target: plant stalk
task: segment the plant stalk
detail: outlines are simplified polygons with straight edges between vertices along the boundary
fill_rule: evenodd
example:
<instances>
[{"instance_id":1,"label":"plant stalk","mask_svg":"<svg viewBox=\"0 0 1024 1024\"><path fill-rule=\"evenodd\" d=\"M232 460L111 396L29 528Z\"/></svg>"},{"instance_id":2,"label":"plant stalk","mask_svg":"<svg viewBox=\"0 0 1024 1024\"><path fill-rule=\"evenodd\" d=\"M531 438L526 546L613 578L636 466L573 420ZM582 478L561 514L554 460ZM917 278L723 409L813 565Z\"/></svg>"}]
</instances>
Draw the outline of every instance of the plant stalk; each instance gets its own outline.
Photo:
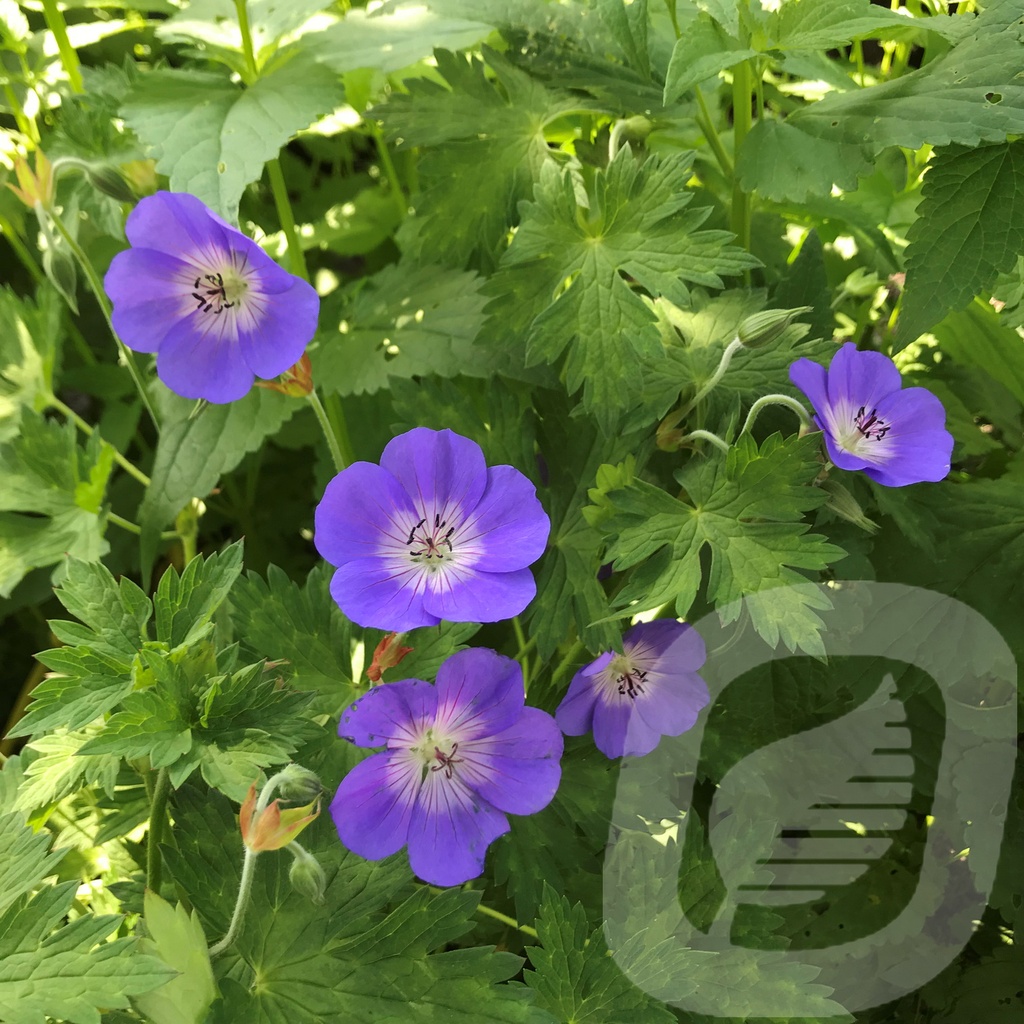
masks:
<instances>
[{"instance_id":1,"label":"plant stalk","mask_svg":"<svg viewBox=\"0 0 1024 1024\"><path fill-rule=\"evenodd\" d=\"M146 848L147 886L152 892L159 893L161 881L162 857L159 848L166 822L167 803L170 789L170 781L168 768L161 768L158 773L152 796Z\"/></svg>"},{"instance_id":2,"label":"plant stalk","mask_svg":"<svg viewBox=\"0 0 1024 1024\"><path fill-rule=\"evenodd\" d=\"M70 41L64 17L58 6L56 0L43 0L42 4L44 17L48 28L55 38L63 67L68 77L72 91L79 94L84 93L84 86L77 54Z\"/></svg>"}]
</instances>

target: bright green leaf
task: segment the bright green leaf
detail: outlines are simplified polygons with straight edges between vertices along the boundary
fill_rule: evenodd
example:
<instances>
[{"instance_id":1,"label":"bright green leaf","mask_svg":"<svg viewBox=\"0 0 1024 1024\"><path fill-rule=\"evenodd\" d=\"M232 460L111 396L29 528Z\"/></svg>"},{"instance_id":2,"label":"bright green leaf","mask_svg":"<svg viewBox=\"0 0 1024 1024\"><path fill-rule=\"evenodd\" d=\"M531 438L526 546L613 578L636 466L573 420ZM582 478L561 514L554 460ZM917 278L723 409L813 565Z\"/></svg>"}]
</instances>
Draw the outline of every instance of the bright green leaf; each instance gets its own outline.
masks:
<instances>
[{"instance_id":1,"label":"bright green leaf","mask_svg":"<svg viewBox=\"0 0 1024 1024\"><path fill-rule=\"evenodd\" d=\"M193 193L230 223L237 220L238 202L245 187L261 177L264 167L294 135L340 103L341 91L334 74L321 66L294 59L260 78L252 87L240 89L225 76L193 70L159 69L141 76L122 109L125 120L156 157L158 170L169 176L171 190Z\"/></svg>"},{"instance_id":2,"label":"bright green leaf","mask_svg":"<svg viewBox=\"0 0 1024 1024\"><path fill-rule=\"evenodd\" d=\"M60 927L74 900L77 881L46 888L30 898L22 896L0 917L0 1018L12 1024L40 1024L45 1016L76 1024L100 1024L100 1009L127 1007L129 997L155 989L171 978L173 971L155 958L139 954L135 939L104 941L120 924L121 917L86 915Z\"/></svg>"},{"instance_id":3,"label":"bright green leaf","mask_svg":"<svg viewBox=\"0 0 1024 1024\"><path fill-rule=\"evenodd\" d=\"M676 1019L671 1011L634 986L609 955L601 927L592 930L582 904L571 905L568 899L547 888L540 916L536 925L541 945L527 949L535 970L524 972L527 983L538 995L538 1004L562 1021L572 1021L576 1024L616 1024L627 1020L632 1024L672 1024Z\"/></svg>"},{"instance_id":4,"label":"bright green leaf","mask_svg":"<svg viewBox=\"0 0 1024 1024\"><path fill-rule=\"evenodd\" d=\"M1024 141L970 149L956 145L936 152L925 180L917 217L908 234L906 289L902 300L896 338L906 344L941 320L947 311L963 309L975 296L993 285L999 273L1011 270L1024 246Z\"/></svg>"},{"instance_id":5,"label":"bright green leaf","mask_svg":"<svg viewBox=\"0 0 1024 1024\"><path fill-rule=\"evenodd\" d=\"M0 555L0 596L7 596L31 569L58 564L68 555L95 561L108 549L103 537L105 521L100 504L113 463L112 452L95 434L83 449L78 446L73 424L60 425L25 410L20 436L0 445Z\"/></svg>"},{"instance_id":6,"label":"bright green leaf","mask_svg":"<svg viewBox=\"0 0 1024 1024\"><path fill-rule=\"evenodd\" d=\"M172 907L157 894L146 890L144 918L147 936L139 942L140 952L154 956L179 972L178 976L160 988L136 997L133 1004L153 1024L203 1024L207 1012L217 995L204 932L195 910L190 913L179 903Z\"/></svg>"},{"instance_id":7,"label":"bright green leaf","mask_svg":"<svg viewBox=\"0 0 1024 1024\"><path fill-rule=\"evenodd\" d=\"M675 44L666 75L664 94L664 102L666 106L674 102L687 91L707 79L755 55L756 51L746 48L707 13L702 12L687 24Z\"/></svg>"},{"instance_id":8,"label":"bright green leaf","mask_svg":"<svg viewBox=\"0 0 1024 1024\"><path fill-rule=\"evenodd\" d=\"M11 904L22 896L32 891L47 876L55 872L57 866L68 850L49 851L50 837L46 832L37 832L27 826L19 814L6 814L0 817L0 911L6 911Z\"/></svg>"}]
</instances>

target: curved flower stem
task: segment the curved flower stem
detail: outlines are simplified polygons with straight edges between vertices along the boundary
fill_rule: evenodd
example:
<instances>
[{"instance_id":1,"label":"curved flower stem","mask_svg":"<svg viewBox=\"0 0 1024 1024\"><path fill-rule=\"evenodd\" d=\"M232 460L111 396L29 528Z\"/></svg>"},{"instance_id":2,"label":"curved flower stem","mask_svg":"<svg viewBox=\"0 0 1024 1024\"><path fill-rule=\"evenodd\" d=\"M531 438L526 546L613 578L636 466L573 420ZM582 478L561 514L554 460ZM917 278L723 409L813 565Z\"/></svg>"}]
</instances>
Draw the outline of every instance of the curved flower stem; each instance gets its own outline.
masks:
<instances>
[{"instance_id":1,"label":"curved flower stem","mask_svg":"<svg viewBox=\"0 0 1024 1024\"><path fill-rule=\"evenodd\" d=\"M246 848L237 898L228 929L222 939L209 947L208 952L211 959L221 954L231 946L239 932L243 916L251 894L255 863L258 856L257 852Z\"/></svg>"},{"instance_id":2,"label":"curved flower stem","mask_svg":"<svg viewBox=\"0 0 1024 1024\"><path fill-rule=\"evenodd\" d=\"M345 469L348 464L343 455L336 435L322 403L314 390L307 396L317 418L328 445L335 468L338 473Z\"/></svg>"},{"instance_id":3,"label":"curved flower stem","mask_svg":"<svg viewBox=\"0 0 1024 1024\"><path fill-rule=\"evenodd\" d=\"M122 360L128 369L140 398L158 432L161 426L150 400L140 373L131 352L117 334L111 319L111 307L95 269L84 251L70 234L60 217L51 209L47 213L81 267L117 346Z\"/></svg>"},{"instance_id":4,"label":"curved flower stem","mask_svg":"<svg viewBox=\"0 0 1024 1024\"><path fill-rule=\"evenodd\" d=\"M78 93L84 93L84 86L77 54L69 39L64 18L55 0L43 0L42 4L44 16L47 26L55 38L62 64L67 75L73 92Z\"/></svg>"},{"instance_id":5,"label":"curved flower stem","mask_svg":"<svg viewBox=\"0 0 1024 1024\"><path fill-rule=\"evenodd\" d=\"M678 442L680 446L687 441L694 440L705 440L711 443L717 448L725 453L729 452L730 448L729 444L715 434L711 432L701 429L697 429L680 438Z\"/></svg>"},{"instance_id":6,"label":"curved flower stem","mask_svg":"<svg viewBox=\"0 0 1024 1024\"><path fill-rule=\"evenodd\" d=\"M78 429L88 436L94 434L94 428L64 403L51 394L47 396L47 405L55 409L73 422ZM113 449L115 461L128 473L145 487L149 486L151 482L149 477L120 453L114 446L107 441L103 442Z\"/></svg>"},{"instance_id":7,"label":"curved flower stem","mask_svg":"<svg viewBox=\"0 0 1024 1024\"><path fill-rule=\"evenodd\" d=\"M690 413L702 399L706 397L718 384L726 372L735 353L743 348L743 342L736 336L724 350L718 366L712 375L684 407L679 414L677 422Z\"/></svg>"},{"instance_id":8,"label":"curved flower stem","mask_svg":"<svg viewBox=\"0 0 1024 1024\"><path fill-rule=\"evenodd\" d=\"M158 773L151 800L149 824L146 847L147 887L155 893L159 893L161 879L162 857L159 847L166 821L166 810L170 787L169 770L163 767Z\"/></svg>"},{"instance_id":9,"label":"curved flower stem","mask_svg":"<svg viewBox=\"0 0 1024 1024\"><path fill-rule=\"evenodd\" d=\"M107 520L111 523L137 536L141 536L142 530L140 526L112 512L107 512ZM174 540L179 538L179 534L174 531L163 531L160 535L160 540Z\"/></svg>"},{"instance_id":10,"label":"curved flower stem","mask_svg":"<svg viewBox=\"0 0 1024 1024\"><path fill-rule=\"evenodd\" d=\"M782 405L794 411L798 416L801 422L801 430L813 429L811 418L805 407L797 400L782 394L768 394L756 400L750 409L739 436L748 432L754 424L761 411L769 405Z\"/></svg>"}]
</instances>

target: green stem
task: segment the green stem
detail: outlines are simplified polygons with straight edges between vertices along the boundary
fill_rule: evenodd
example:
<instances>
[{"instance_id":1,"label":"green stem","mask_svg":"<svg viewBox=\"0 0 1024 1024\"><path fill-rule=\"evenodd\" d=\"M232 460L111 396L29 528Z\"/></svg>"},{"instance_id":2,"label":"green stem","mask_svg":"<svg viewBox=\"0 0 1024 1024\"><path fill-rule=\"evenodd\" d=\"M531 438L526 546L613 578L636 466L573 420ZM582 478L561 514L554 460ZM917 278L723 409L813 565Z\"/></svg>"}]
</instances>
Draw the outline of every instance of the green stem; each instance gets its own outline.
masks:
<instances>
[{"instance_id":1,"label":"green stem","mask_svg":"<svg viewBox=\"0 0 1024 1024\"><path fill-rule=\"evenodd\" d=\"M400 220L404 220L408 211L408 205L394 164L387 145L377 124L368 122L369 129L374 139L378 154L390 186L390 190L396 204Z\"/></svg>"},{"instance_id":2,"label":"green stem","mask_svg":"<svg viewBox=\"0 0 1024 1024\"><path fill-rule=\"evenodd\" d=\"M679 440L678 445L682 446L685 442L693 440L704 440L710 442L717 448L725 453L729 452L731 446L715 434L703 429L697 429L682 436Z\"/></svg>"},{"instance_id":3,"label":"green stem","mask_svg":"<svg viewBox=\"0 0 1024 1024\"><path fill-rule=\"evenodd\" d=\"M680 413L677 422L689 414L699 402L709 394L718 384L726 372L734 355L744 347L742 341L736 336L724 350L718 366L712 375L683 408Z\"/></svg>"},{"instance_id":4,"label":"green stem","mask_svg":"<svg viewBox=\"0 0 1024 1024\"><path fill-rule=\"evenodd\" d=\"M558 664L551 677L551 683L552 687L556 684L569 668L578 660L580 656L586 652L586 648L581 641L577 640L569 651Z\"/></svg>"},{"instance_id":5,"label":"green stem","mask_svg":"<svg viewBox=\"0 0 1024 1024\"><path fill-rule=\"evenodd\" d=\"M78 93L84 93L84 87L78 58L68 36L65 20L55 0L43 0L43 12L47 26L55 38L63 67L67 75L73 92Z\"/></svg>"},{"instance_id":6,"label":"green stem","mask_svg":"<svg viewBox=\"0 0 1024 1024\"><path fill-rule=\"evenodd\" d=\"M743 61L733 69L733 91L734 157L738 165L742 145L752 125L751 104L751 67L749 61ZM750 195L742 189L738 176L733 175L733 183L731 217L731 227L737 239L737 243L746 250L750 251L751 206ZM744 283L749 285L750 279L749 270L744 270Z\"/></svg>"},{"instance_id":7,"label":"green stem","mask_svg":"<svg viewBox=\"0 0 1024 1024\"><path fill-rule=\"evenodd\" d=\"M82 268L114 340L119 349L120 357L127 367L141 400L158 432L159 421L150 400L140 373L131 352L117 334L111 319L111 307L95 269L85 252L78 244L67 229L62 220L54 211L49 210L48 215Z\"/></svg>"},{"instance_id":8,"label":"green stem","mask_svg":"<svg viewBox=\"0 0 1024 1024\"><path fill-rule=\"evenodd\" d=\"M248 15L246 0L234 0L240 31L243 50L248 70L248 75L246 79L246 85L252 85L260 75L252 40L251 28Z\"/></svg>"},{"instance_id":9,"label":"green stem","mask_svg":"<svg viewBox=\"0 0 1024 1024\"><path fill-rule=\"evenodd\" d=\"M64 403L53 395L48 395L47 400L47 405L57 410L64 416L72 421L78 429L88 436L94 434L94 428L83 419ZM115 461L128 473L144 486L148 488L151 482L150 478L127 459L115 448L107 442L103 442L113 448Z\"/></svg>"},{"instance_id":10,"label":"green stem","mask_svg":"<svg viewBox=\"0 0 1024 1024\"><path fill-rule=\"evenodd\" d=\"M288 258L292 273L309 282L309 275L305 260L305 256L300 244L295 220L279 160L276 158L267 162L267 170L275 205L287 242Z\"/></svg>"},{"instance_id":11,"label":"green stem","mask_svg":"<svg viewBox=\"0 0 1024 1024\"><path fill-rule=\"evenodd\" d=\"M325 396L325 406L334 434L337 439L345 465L351 465L355 460L343 408L339 396L332 393Z\"/></svg>"},{"instance_id":12,"label":"green stem","mask_svg":"<svg viewBox=\"0 0 1024 1024\"><path fill-rule=\"evenodd\" d=\"M170 787L169 770L163 767L158 773L152 796L146 848L147 874L147 887L155 893L159 893L161 879L162 857L159 847L166 821L166 810Z\"/></svg>"},{"instance_id":13,"label":"green stem","mask_svg":"<svg viewBox=\"0 0 1024 1024\"><path fill-rule=\"evenodd\" d=\"M113 524L137 536L141 536L142 530L140 526L112 512L107 512L107 520ZM160 540L171 540L178 539L179 534L174 531L163 531L160 535Z\"/></svg>"},{"instance_id":14,"label":"green stem","mask_svg":"<svg viewBox=\"0 0 1024 1024\"><path fill-rule=\"evenodd\" d=\"M709 144L722 171L730 179L734 177L734 168L714 124L710 110L704 97L701 88L697 85L695 92L700 112L696 119L699 126Z\"/></svg>"},{"instance_id":15,"label":"green stem","mask_svg":"<svg viewBox=\"0 0 1024 1024\"><path fill-rule=\"evenodd\" d=\"M748 415L740 432L740 436L748 432L753 426L761 411L769 405L781 405L794 411L800 419L802 428L811 428L812 424L810 416L804 406L797 400L782 394L769 394L757 399L750 408Z\"/></svg>"},{"instance_id":16,"label":"green stem","mask_svg":"<svg viewBox=\"0 0 1024 1024\"><path fill-rule=\"evenodd\" d=\"M476 908L478 912L492 918L524 933L535 939L539 939L538 932L531 926L518 923L515 919L496 910L480 902Z\"/></svg>"},{"instance_id":17,"label":"green stem","mask_svg":"<svg viewBox=\"0 0 1024 1024\"><path fill-rule=\"evenodd\" d=\"M220 941L209 947L208 953L211 959L215 958L229 948L237 936L251 892L255 865L258 853L250 849L246 848L237 898L227 932Z\"/></svg>"},{"instance_id":18,"label":"green stem","mask_svg":"<svg viewBox=\"0 0 1024 1024\"><path fill-rule=\"evenodd\" d=\"M344 470L348 464L343 455L333 428L322 403L314 390L307 396L317 418L328 445L335 468L338 473Z\"/></svg>"},{"instance_id":19,"label":"green stem","mask_svg":"<svg viewBox=\"0 0 1024 1024\"><path fill-rule=\"evenodd\" d=\"M665 0L666 5L676 39L680 38L681 32L677 15L677 7L676 0Z\"/></svg>"}]
</instances>

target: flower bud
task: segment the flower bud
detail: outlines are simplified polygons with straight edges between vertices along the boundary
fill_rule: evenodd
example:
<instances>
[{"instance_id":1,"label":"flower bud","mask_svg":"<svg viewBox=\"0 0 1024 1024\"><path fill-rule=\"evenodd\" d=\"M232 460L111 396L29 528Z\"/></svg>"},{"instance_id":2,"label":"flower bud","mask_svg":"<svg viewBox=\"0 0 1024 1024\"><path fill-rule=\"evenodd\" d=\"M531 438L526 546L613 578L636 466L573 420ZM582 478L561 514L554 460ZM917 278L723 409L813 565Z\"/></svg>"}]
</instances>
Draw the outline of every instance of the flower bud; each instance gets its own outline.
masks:
<instances>
[{"instance_id":1,"label":"flower bud","mask_svg":"<svg viewBox=\"0 0 1024 1024\"><path fill-rule=\"evenodd\" d=\"M78 313L77 298L77 272L75 263L72 257L62 249L51 247L45 249L42 255L42 261L43 269L47 277L65 299L73 312Z\"/></svg>"},{"instance_id":2,"label":"flower bud","mask_svg":"<svg viewBox=\"0 0 1024 1024\"><path fill-rule=\"evenodd\" d=\"M291 397L305 397L312 393L314 388L312 376L311 363L308 354L304 353L299 361L281 375L277 381L258 381L257 386L276 391Z\"/></svg>"},{"instance_id":3,"label":"flower bud","mask_svg":"<svg viewBox=\"0 0 1024 1024\"><path fill-rule=\"evenodd\" d=\"M367 676L373 683L378 683L387 669L397 666L414 648L401 645L401 641L404 637L404 633L390 632L380 641L375 649L371 665L367 670Z\"/></svg>"},{"instance_id":4,"label":"flower bud","mask_svg":"<svg viewBox=\"0 0 1024 1024\"><path fill-rule=\"evenodd\" d=\"M327 885L326 873L317 860L297 843L291 843L288 848L295 858L289 870L289 879L293 888L301 894L307 896L315 905L322 906L325 902L325 892Z\"/></svg>"},{"instance_id":5,"label":"flower bud","mask_svg":"<svg viewBox=\"0 0 1024 1024\"><path fill-rule=\"evenodd\" d=\"M323 791L323 787L316 773L293 763L286 766L278 776L278 791L282 799L291 802L296 802L300 801L308 803L319 798Z\"/></svg>"},{"instance_id":6,"label":"flower bud","mask_svg":"<svg viewBox=\"0 0 1024 1024\"><path fill-rule=\"evenodd\" d=\"M87 178L91 185L99 191L121 203L135 202L136 197L128 183L118 170L109 165L99 164L89 165L86 171Z\"/></svg>"},{"instance_id":7,"label":"flower bud","mask_svg":"<svg viewBox=\"0 0 1024 1024\"><path fill-rule=\"evenodd\" d=\"M833 479L826 479L819 484L822 490L826 491L830 496L825 506L836 515L870 533L875 533L878 529L878 525L864 514L863 510L851 493L844 485Z\"/></svg>"},{"instance_id":8,"label":"flower bud","mask_svg":"<svg viewBox=\"0 0 1024 1024\"><path fill-rule=\"evenodd\" d=\"M30 209L35 209L38 204L45 209L52 205L54 194L54 177L51 163L42 151L37 149L35 155L35 172L31 171L27 160L20 156L15 158L14 167L20 188L8 183L7 187Z\"/></svg>"},{"instance_id":9,"label":"flower bud","mask_svg":"<svg viewBox=\"0 0 1024 1024\"><path fill-rule=\"evenodd\" d=\"M239 812L240 827L243 841L248 849L257 852L280 849L294 840L299 833L320 814L320 796L304 806L281 811L279 800L275 800L263 809L259 810L256 787L253 783Z\"/></svg>"},{"instance_id":10,"label":"flower bud","mask_svg":"<svg viewBox=\"0 0 1024 1024\"><path fill-rule=\"evenodd\" d=\"M737 336L746 348L753 349L769 345L777 340L799 315L812 311L812 307L803 306L785 310L764 310L745 319L738 329Z\"/></svg>"}]
</instances>

